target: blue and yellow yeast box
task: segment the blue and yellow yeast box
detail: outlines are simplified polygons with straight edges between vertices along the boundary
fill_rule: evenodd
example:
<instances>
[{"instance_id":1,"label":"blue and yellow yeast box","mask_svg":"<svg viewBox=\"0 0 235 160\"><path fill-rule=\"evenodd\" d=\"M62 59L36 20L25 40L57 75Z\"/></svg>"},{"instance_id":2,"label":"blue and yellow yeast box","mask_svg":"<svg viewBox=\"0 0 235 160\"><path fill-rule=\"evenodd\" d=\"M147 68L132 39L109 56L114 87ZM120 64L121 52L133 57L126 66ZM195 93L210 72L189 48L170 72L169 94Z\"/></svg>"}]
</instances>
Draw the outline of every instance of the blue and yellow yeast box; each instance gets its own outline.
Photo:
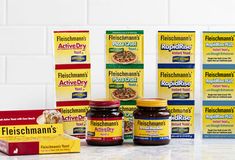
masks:
<instances>
[{"instance_id":1,"label":"blue and yellow yeast box","mask_svg":"<svg viewBox=\"0 0 235 160\"><path fill-rule=\"evenodd\" d=\"M159 31L158 34L158 63L194 63L195 61L195 31Z\"/></svg>"},{"instance_id":2,"label":"blue and yellow yeast box","mask_svg":"<svg viewBox=\"0 0 235 160\"><path fill-rule=\"evenodd\" d=\"M173 100L169 100L168 103L168 107L167 107L171 114L171 137L174 138L187 138L191 139L194 138L194 131L195 133L194 126L194 104L194 100L190 100L186 101L182 100L175 101Z\"/></svg>"},{"instance_id":3,"label":"blue and yellow yeast box","mask_svg":"<svg viewBox=\"0 0 235 160\"><path fill-rule=\"evenodd\" d=\"M161 97L165 98L169 100L193 100L194 98L194 71L194 64L158 64L158 96Z\"/></svg>"}]
</instances>

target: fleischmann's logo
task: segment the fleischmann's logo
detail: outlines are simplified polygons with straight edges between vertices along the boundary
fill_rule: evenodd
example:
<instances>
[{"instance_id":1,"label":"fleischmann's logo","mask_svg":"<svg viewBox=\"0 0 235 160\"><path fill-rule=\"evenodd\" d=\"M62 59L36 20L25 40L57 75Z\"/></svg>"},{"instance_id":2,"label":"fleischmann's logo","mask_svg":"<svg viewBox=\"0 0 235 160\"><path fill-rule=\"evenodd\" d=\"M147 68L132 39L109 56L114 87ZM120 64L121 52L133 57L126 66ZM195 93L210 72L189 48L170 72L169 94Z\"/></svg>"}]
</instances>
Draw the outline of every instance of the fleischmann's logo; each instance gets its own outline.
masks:
<instances>
[{"instance_id":1,"label":"fleischmann's logo","mask_svg":"<svg viewBox=\"0 0 235 160\"><path fill-rule=\"evenodd\" d=\"M79 78L88 77L88 72L80 73L71 73L73 72L67 73L63 73L59 72L58 74L58 78Z\"/></svg>"},{"instance_id":2,"label":"fleischmann's logo","mask_svg":"<svg viewBox=\"0 0 235 160\"><path fill-rule=\"evenodd\" d=\"M216 36L212 36L206 35L205 38L206 41L234 41L234 37L235 35L229 36L218 36L220 35Z\"/></svg>"},{"instance_id":3,"label":"fleischmann's logo","mask_svg":"<svg viewBox=\"0 0 235 160\"><path fill-rule=\"evenodd\" d=\"M163 41L192 41L192 36L191 35L187 36L173 36L165 35L161 35L160 39Z\"/></svg>"},{"instance_id":4,"label":"fleischmann's logo","mask_svg":"<svg viewBox=\"0 0 235 160\"><path fill-rule=\"evenodd\" d=\"M229 108L225 108L215 107L209 107L211 108L207 107L205 109L206 114L207 113L234 113L234 108L233 107Z\"/></svg>"},{"instance_id":5,"label":"fleischmann's logo","mask_svg":"<svg viewBox=\"0 0 235 160\"><path fill-rule=\"evenodd\" d=\"M79 36L81 37L75 36L57 36L56 39L58 41L86 41L86 37L84 36Z\"/></svg>"},{"instance_id":6,"label":"fleischmann's logo","mask_svg":"<svg viewBox=\"0 0 235 160\"><path fill-rule=\"evenodd\" d=\"M108 36L109 40L140 40L140 36L138 35L133 35L135 36L130 35L126 36L128 35L110 35Z\"/></svg>"},{"instance_id":7,"label":"fleischmann's logo","mask_svg":"<svg viewBox=\"0 0 235 160\"><path fill-rule=\"evenodd\" d=\"M170 108L172 109L167 109L172 113L192 113L192 109L188 108L186 109L174 108Z\"/></svg>"},{"instance_id":8,"label":"fleischmann's logo","mask_svg":"<svg viewBox=\"0 0 235 160\"><path fill-rule=\"evenodd\" d=\"M205 77L234 77L234 72L227 73L215 72L205 72Z\"/></svg>"},{"instance_id":9,"label":"fleischmann's logo","mask_svg":"<svg viewBox=\"0 0 235 160\"><path fill-rule=\"evenodd\" d=\"M63 114L76 113L85 113L90 109L87 107L83 108L73 108L69 109L65 108L67 109L61 108L61 113Z\"/></svg>"},{"instance_id":10,"label":"fleischmann's logo","mask_svg":"<svg viewBox=\"0 0 235 160\"><path fill-rule=\"evenodd\" d=\"M178 73L172 72L174 73L170 72L160 72L160 77L184 77L188 78L192 77L192 72L182 73Z\"/></svg>"},{"instance_id":11,"label":"fleischmann's logo","mask_svg":"<svg viewBox=\"0 0 235 160\"><path fill-rule=\"evenodd\" d=\"M118 126L118 121L112 121L108 122L100 121L95 121L91 120L90 123L91 126L101 126L105 127Z\"/></svg>"},{"instance_id":12,"label":"fleischmann's logo","mask_svg":"<svg viewBox=\"0 0 235 160\"><path fill-rule=\"evenodd\" d=\"M130 72L129 70L128 72L122 71L118 72L120 71L109 71L109 76L132 76L139 77L140 75L140 71Z\"/></svg>"},{"instance_id":13,"label":"fleischmann's logo","mask_svg":"<svg viewBox=\"0 0 235 160\"><path fill-rule=\"evenodd\" d=\"M152 121L148 120L150 121L144 121L138 120L137 123L138 125L143 126L165 126L166 124L166 122L164 121L158 121L160 122Z\"/></svg>"},{"instance_id":14,"label":"fleischmann's logo","mask_svg":"<svg viewBox=\"0 0 235 160\"><path fill-rule=\"evenodd\" d=\"M57 128L55 126L51 125L52 126L45 127L41 127L39 128L35 127L31 127L25 126L24 128L10 127L5 126L1 127L1 135L4 136L21 135L32 135L37 134L35 135L46 134L55 133L57 132Z\"/></svg>"}]
</instances>

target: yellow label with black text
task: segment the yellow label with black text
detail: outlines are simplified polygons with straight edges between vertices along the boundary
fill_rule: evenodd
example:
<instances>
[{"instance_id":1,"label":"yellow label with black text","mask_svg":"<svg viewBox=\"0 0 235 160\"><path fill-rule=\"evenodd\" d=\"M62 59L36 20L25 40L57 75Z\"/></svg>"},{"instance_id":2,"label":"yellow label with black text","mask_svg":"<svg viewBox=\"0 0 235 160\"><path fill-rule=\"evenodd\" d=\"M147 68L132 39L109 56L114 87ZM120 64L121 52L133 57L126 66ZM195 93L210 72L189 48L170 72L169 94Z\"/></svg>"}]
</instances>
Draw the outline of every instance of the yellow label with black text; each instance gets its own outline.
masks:
<instances>
[{"instance_id":1,"label":"yellow label with black text","mask_svg":"<svg viewBox=\"0 0 235 160\"><path fill-rule=\"evenodd\" d=\"M204 69L203 72L203 100L234 100L235 98L235 70L233 69Z\"/></svg>"},{"instance_id":2,"label":"yellow label with black text","mask_svg":"<svg viewBox=\"0 0 235 160\"><path fill-rule=\"evenodd\" d=\"M55 70L55 75L56 95L56 101L70 101L85 100L90 99L90 68L86 68L68 69L61 69L61 68ZM84 64L78 64L81 65L86 65Z\"/></svg>"},{"instance_id":3,"label":"yellow label with black text","mask_svg":"<svg viewBox=\"0 0 235 160\"><path fill-rule=\"evenodd\" d=\"M62 122L58 124L42 124L24 125L0 126L0 137L8 137L23 136L27 137L34 136L50 136L62 134L64 133L63 128Z\"/></svg>"},{"instance_id":4,"label":"yellow label with black text","mask_svg":"<svg viewBox=\"0 0 235 160\"><path fill-rule=\"evenodd\" d=\"M219 137L228 138L235 138L235 107L233 106L203 106L203 137L206 138L221 138Z\"/></svg>"},{"instance_id":5,"label":"yellow label with black text","mask_svg":"<svg viewBox=\"0 0 235 160\"><path fill-rule=\"evenodd\" d=\"M139 139L146 140L163 140L170 139L171 135L171 124L170 119L134 119L134 139L139 140Z\"/></svg>"},{"instance_id":6,"label":"yellow label with black text","mask_svg":"<svg viewBox=\"0 0 235 160\"><path fill-rule=\"evenodd\" d=\"M85 121L86 113L89 109L89 106L83 105L85 106L68 106L56 107L60 109L62 115L63 121L64 133L69 134L67 135L72 135L81 138L85 138L85 134L86 128Z\"/></svg>"},{"instance_id":7,"label":"yellow label with black text","mask_svg":"<svg viewBox=\"0 0 235 160\"><path fill-rule=\"evenodd\" d=\"M144 37L143 30L128 30L124 31L106 31L106 63L109 64L143 64L144 62Z\"/></svg>"},{"instance_id":8,"label":"yellow label with black text","mask_svg":"<svg viewBox=\"0 0 235 160\"><path fill-rule=\"evenodd\" d=\"M187 31L183 32L177 31L178 32L172 31L159 31L158 34L158 63L194 63L195 61L195 33L194 31L188 32Z\"/></svg>"},{"instance_id":9,"label":"yellow label with black text","mask_svg":"<svg viewBox=\"0 0 235 160\"><path fill-rule=\"evenodd\" d=\"M54 31L54 50L55 64L62 64L81 63L88 63L90 62L89 38L89 32L87 31Z\"/></svg>"},{"instance_id":10,"label":"yellow label with black text","mask_svg":"<svg viewBox=\"0 0 235 160\"><path fill-rule=\"evenodd\" d=\"M171 137L174 138L194 138L194 119L195 121L194 112L194 105L168 105L167 108L170 111L171 115Z\"/></svg>"},{"instance_id":11,"label":"yellow label with black text","mask_svg":"<svg viewBox=\"0 0 235 160\"><path fill-rule=\"evenodd\" d=\"M122 117L117 117L119 118L109 118L105 119L101 118L87 118L87 128L86 139L91 140L89 139L100 140L113 140L122 139L123 137L123 121Z\"/></svg>"},{"instance_id":12,"label":"yellow label with black text","mask_svg":"<svg viewBox=\"0 0 235 160\"><path fill-rule=\"evenodd\" d=\"M193 100L194 98L194 68L173 68L175 69L169 68L158 68L158 96L164 98L168 99L168 100L172 99L177 100Z\"/></svg>"},{"instance_id":13,"label":"yellow label with black text","mask_svg":"<svg viewBox=\"0 0 235 160\"><path fill-rule=\"evenodd\" d=\"M54 137L53 137L39 141L39 154L56 153L67 153L80 152L80 140L78 139L74 139L65 135L60 135L62 136Z\"/></svg>"},{"instance_id":14,"label":"yellow label with black text","mask_svg":"<svg viewBox=\"0 0 235 160\"><path fill-rule=\"evenodd\" d=\"M204 32L203 35L203 64L234 64L235 62L235 32Z\"/></svg>"},{"instance_id":15,"label":"yellow label with black text","mask_svg":"<svg viewBox=\"0 0 235 160\"><path fill-rule=\"evenodd\" d=\"M6 137L1 137L1 141L2 140L6 143L7 141L9 148L6 148L10 150L11 148L16 146L12 145L13 144L20 146L20 149L18 150L15 150L14 155L18 155L18 151L21 150L20 152L23 150L27 150L28 145L24 146L24 142L31 143L31 150L37 149L36 150L37 153L35 153L33 150L33 154L41 154L54 153L60 153L79 152L80 150L80 139L64 134L60 134L58 135L46 135L42 136L38 135L28 136L22 135L18 136Z\"/></svg>"}]
</instances>

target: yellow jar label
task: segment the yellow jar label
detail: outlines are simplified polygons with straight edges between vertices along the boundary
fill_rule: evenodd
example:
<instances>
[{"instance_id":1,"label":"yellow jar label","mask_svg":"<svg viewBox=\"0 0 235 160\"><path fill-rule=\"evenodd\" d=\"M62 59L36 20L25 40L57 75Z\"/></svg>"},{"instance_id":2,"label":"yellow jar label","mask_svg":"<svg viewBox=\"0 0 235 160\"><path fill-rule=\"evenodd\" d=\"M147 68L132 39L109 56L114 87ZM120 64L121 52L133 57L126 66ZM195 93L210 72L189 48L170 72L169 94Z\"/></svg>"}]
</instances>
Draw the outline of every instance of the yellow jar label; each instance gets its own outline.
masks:
<instances>
[{"instance_id":1,"label":"yellow jar label","mask_svg":"<svg viewBox=\"0 0 235 160\"><path fill-rule=\"evenodd\" d=\"M54 45L55 63L58 64L62 64L81 63L88 63L90 62L89 47L89 31L55 31L54 34Z\"/></svg>"},{"instance_id":2,"label":"yellow jar label","mask_svg":"<svg viewBox=\"0 0 235 160\"><path fill-rule=\"evenodd\" d=\"M194 118L195 120L194 113L194 105L189 105L184 104L186 105L168 105L167 109L170 111L171 115L171 137L174 138L194 138ZM187 101L184 102L187 103Z\"/></svg>"},{"instance_id":3,"label":"yellow jar label","mask_svg":"<svg viewBox=\"0 0 235 160\"><path fill-rule=\"evenodd\" d=\"M56 95L56 101L69 101L86 100L90 98L90 65L88 64L72 64L68 65L56 65L55 75Z\"/></svg>"},{"instance_id":4,"label":"yellow jar label","mask_svg":"<svg viewBox=\"0 0 235 160\"><path fill-rule=\"evenodd\" d=\"M171 99L178 100L193 100L194 98L194 68L160 68L159 66L158 71L158 96L161 97L165 98L169 100Z\"/></svg>"},{"instance_id":5,"label":"yellow jar label","mask_svg":"<svg viewBox=\"0 0 235 160\"><path fill-rule=\"evenodd\" d=\"M159 31L158 34L158 63L194 63L195 59L195 33L194 31L188 32L184 32L176 31L178 32L172 31Z\"/></svg>"},{"instance_id":6,"label":"yellow jar label","mask_svg":"<svg viewBox=\"0 0 235 160\"><path fill-rule=\"evenodd\" d=\"M143 56L144 50L144 35L142 30L135 30L137 31L128 30L126 31L106 31L106 63L109 64L138 64L143 64L144 62Z\"/></svg>"},{"instance_id":7,"label":"yellow jar label","mask_svg":"<svg viewBox=\"0 0 235 160\"><path fill-rule=\"evenodd\" d=\"M106 92L107 98L114 99L116 99L124 101L132 100L143 97L143 83L144 75L143 64L137 64L123 65L111 64L107 64L106 67Z\"/></svg>"},{"instance_id":8,"label":"yellow jar label","mask_svg":"<svg viewBox=\"0 0 235 160\"><path fill-rule=\"evenodd\" d=\"M171 131L171 123L169 118L165 119L134 119L134 139L137 140L158 140L165 140L170 139Z\"/></svg>"},{"instance_id":9,"label":"yellow jar label","mask_svg":"<svg viewBox=\"0 0 235 160\"><path fill-rule=\"evenodd\" d=\"M91 140L95 140L99 141L99 140L103 141L118 140L123 138L123 121L122 117L118 117L116 118L87 118L87 126L86 139Z\"/></svg>"},{"instance_id":10,"label":"yellow jar label","mask_svg":"<svg viewBox=\"0 0 235 160\"><path fill-rule=\"evenodd\" d=\"M235 107L231 105L232 106L203 106L203 137L206 138L235 138Z\"/></svg>"},{"instance_id":11,"label":"yellow jar label","mask_svg":"<svg viewBox=\"0 0 235 160\"><path fill-rule=\"evenodd\" d=\"M235 32L204 32L203 35L203 64L234 64L235 62Z\"/></svg>"}]
</instances>

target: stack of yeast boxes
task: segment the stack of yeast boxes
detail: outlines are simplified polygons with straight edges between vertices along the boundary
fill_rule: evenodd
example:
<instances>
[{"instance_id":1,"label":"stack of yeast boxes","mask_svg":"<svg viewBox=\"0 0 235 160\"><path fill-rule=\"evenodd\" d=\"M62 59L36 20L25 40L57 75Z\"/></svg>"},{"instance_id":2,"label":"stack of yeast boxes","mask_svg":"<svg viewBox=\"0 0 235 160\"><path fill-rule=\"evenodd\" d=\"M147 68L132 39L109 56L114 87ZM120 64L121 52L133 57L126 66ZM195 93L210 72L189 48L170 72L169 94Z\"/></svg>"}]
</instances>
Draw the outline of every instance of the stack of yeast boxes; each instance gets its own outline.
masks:
<instances>
[{"instance_id":1,"label":"stack of yeast boxes","mask_svg":"<svg viewBox=\"0 0 235 160\"><path fill-rule=\"evenodd\" d=\"M165 98L168 100L168 109L171 113L171 128L172 126L171 135L172 138L194 138L194 83L195 49L195 31L159 31L158 34L158 85L158 97Z\"/></svg>"},{"instance_id":2,"label":"stack of yeast boxes","mask_svg":"<svg viewBox=\"0 0 235 160\"><path fill-rule=\"evenodd\" d=\"M90 61L89 38L89 31L54 31L54 46L55 68L55 76L56 98L56 107L61 109L62 117L63 115L64 131L65 133L81 138L85 138L85 115L89 108L90 90Z\"/></svg>"},{"instance_id":3,"label":"stack of yeast boxes","mask_svg":"<svg viewBox=\"0 0 235 160\"><path fill-rule=\"evenodd\" d=\"M117 99L121 101L121 109L124 113L124 133L125 131L124 138L127 139L132 139L133 125L133 112L136 108L136 99L143 97L143 90L144 68L144 34L142 30L116 30L114 31L106 31L106 94L107 98L112 99Z\"/></svg>"},{"instance_id":4,"label":"stack of yeast boxes","mask_svg":"<svg viewBox=\"0 0 235 160\"><path fill-rule=\"evenodd\" d=\"M203 35L203 138L235 138L235 32L204 32Z\"/></svg>"}]
</instances>

